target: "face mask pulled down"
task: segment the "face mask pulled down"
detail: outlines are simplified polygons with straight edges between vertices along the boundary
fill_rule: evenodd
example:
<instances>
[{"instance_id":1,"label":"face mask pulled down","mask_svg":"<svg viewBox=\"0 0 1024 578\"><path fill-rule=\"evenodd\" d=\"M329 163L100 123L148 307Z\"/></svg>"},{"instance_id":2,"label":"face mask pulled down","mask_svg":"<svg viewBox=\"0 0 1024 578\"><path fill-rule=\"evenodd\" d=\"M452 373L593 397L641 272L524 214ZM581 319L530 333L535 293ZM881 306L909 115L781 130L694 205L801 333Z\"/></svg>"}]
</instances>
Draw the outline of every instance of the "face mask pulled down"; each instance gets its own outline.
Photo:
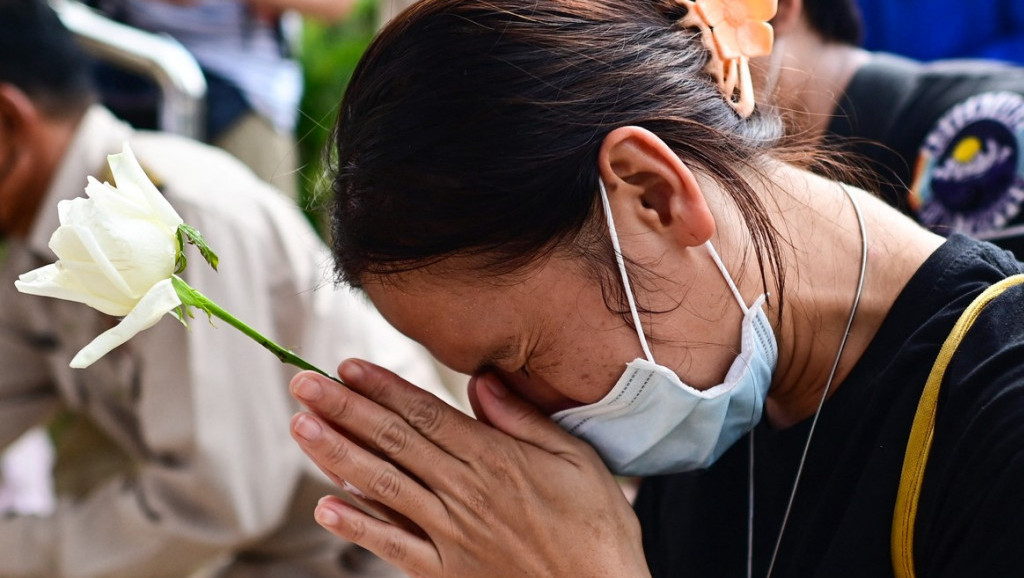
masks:
<instances>
[{"instance_id":1,"label":"face mask pulled down","mask_svg":"<svg viewBox=\"0 0 1024 578\"><path fill-rule=\"evenodd\" d=\"M710 241L704 245L725 279L744 314L741 326L741 351L730 367L723 383L705 390L697 390L685 384L673 370L655 363L642 328L619 245L605 188L601 182L601 196L615 252L633 320L646 357L628 363L625 372L608 394L597 402L555 413L551 418L565 430L591 444L613 472L620 475L641 476L681 472L708 467L760 421L778 357L777 340L763 308L765 294L761 296L748 308Z\"/></svg>"}]
</instances>

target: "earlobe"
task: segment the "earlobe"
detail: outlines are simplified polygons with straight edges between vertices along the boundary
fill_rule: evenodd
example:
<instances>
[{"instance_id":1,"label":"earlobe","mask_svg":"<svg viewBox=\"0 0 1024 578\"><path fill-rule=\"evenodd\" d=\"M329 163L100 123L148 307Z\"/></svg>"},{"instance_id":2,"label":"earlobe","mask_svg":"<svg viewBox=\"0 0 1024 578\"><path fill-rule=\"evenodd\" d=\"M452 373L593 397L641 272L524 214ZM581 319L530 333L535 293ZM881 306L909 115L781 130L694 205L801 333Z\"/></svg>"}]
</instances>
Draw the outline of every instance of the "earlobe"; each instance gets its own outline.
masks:
<instances>
[{"instance_id":1,"label":"earlobe","mask_svg":"<svg viewBox=\"0 0 1024 578\"><path fill-rule=\"evenodd\" d=\"M667 144L651 132L640 127L631 126L617 128L606 136L599 154L599 171L609 196L617 226L623 233L653 231L680 245L689 247L701 245L711 238L715 230L715 222L701 187L695 175Z\"/></svg>"}]
</instances>

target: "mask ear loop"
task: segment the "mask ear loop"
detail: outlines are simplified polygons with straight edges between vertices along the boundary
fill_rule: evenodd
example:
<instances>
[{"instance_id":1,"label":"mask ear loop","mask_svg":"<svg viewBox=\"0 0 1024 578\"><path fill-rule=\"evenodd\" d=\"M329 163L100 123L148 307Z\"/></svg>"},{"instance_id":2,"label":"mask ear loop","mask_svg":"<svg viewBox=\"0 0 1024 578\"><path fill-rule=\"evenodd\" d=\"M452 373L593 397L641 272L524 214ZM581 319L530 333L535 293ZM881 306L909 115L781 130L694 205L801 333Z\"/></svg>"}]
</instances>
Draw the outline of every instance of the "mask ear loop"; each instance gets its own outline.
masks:
<instances>
[{"instance_id":1,"label":"mask ear loop","mask_svg":"<svg viewBox=\"0 0 1024 578\"><path fill-rule=\"evenodd\" d=\"M602 203L617 263L635 328L639 337L643 351L648 361L655 363L654 359L644 333L627 273L607 193L603 180L599 178L599 186Z\"/></svg>"},{"instance_id":2,"label":"mask ear loop","mask_svg":"<svg viewBox=\"0 0 1024 578\"><path fill-rule=\"evenodd\" d=\"M738 303L741 309L746 315L751 309L746 305L741 294L732 278L710 240L704 243L705 247L726 281L734 297Z\"/></svg>"}]
</instances>

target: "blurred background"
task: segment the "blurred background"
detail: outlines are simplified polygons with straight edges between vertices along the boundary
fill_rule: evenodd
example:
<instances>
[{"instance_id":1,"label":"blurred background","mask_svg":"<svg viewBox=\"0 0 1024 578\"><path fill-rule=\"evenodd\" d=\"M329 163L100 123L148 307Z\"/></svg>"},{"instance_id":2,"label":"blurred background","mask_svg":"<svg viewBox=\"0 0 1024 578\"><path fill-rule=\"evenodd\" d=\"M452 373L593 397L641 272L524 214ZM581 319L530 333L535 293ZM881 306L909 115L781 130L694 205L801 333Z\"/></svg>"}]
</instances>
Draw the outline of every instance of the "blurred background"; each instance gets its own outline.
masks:
<instances>
[{"instance_id":1,"label":"blurred background","mask_svg":"<svg viewBox=\"0 0 1024 578\"><path fill-rule=\"evenodd\" d=\"M376 31L384 7L375 0L358 0L352 14L343 22L332 25L310 22L304 23L300 47L300 61L304 75L304 91L296 130L300 161L299 184L299 203L311 214L316 212L317 197L323 186L325 144L336 117L340 98L357 62Z\"/></svg>"},{"instance_id":2,"label":"blurred background","mask_svg":"<svg viewBox=\"0 0 1024 578\"><path fill-rule=\"evenodd\" d=\"M319 230L321 221L318 206L323 183L325 145L336 116L339 100L356 64L375 32L389 17L412 2L405 0L323 0L318 8L288 9L293 0L271 0L267 4L253 3L236 15L227 15L228 7L243 5L231 0L168 0L161 2L125 0L54 0L50 2L96 62L96 79L104 105L137 128L165 130L212 143L242 160L260 176L297 201ZM218 44L218 29L228 20L250 37ZM250 115L266 122L248 123ZM243 45L252 55L236 49Z\"/></svg>"}]
</instances>

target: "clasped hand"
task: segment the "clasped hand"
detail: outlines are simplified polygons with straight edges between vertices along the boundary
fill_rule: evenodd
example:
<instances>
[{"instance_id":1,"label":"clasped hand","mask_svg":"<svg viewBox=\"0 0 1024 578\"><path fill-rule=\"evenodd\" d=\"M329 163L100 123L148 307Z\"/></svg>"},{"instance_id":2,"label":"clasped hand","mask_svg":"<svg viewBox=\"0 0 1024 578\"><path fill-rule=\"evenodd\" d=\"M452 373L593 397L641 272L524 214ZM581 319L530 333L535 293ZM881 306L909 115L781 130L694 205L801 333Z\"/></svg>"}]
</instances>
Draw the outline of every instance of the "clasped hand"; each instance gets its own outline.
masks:
<instances>
[{"instance_id":1,"label":"clasped hand","mask_svg":"<svg viewBox=\"0 0 1024 578\"><path fill-rule=\"evenodd\" d=\"M637 520L617 483L590 446L564 432L542 414L506 389L495 375L476 376L469 384L479 422L390 372L366 362L349 359L338 368L344 386L312 372L302 372L291 381L292 394L310 409L293 417L291 432L301 447L334 482L350 491L349 503L333 496L322 499L314 515L320 524L338 536L361 545L415 577L648 576Z\"/></svg>"}]
</instances>

